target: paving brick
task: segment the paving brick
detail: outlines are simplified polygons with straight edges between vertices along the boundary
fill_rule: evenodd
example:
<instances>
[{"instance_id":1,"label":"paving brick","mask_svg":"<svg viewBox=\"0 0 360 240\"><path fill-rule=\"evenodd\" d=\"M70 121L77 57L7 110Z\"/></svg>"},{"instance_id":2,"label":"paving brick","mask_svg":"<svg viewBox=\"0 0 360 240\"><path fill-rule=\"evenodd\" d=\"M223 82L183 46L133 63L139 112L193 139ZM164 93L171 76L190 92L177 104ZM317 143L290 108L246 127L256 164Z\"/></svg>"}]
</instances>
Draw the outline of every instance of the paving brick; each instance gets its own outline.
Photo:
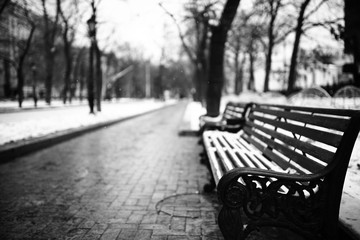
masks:
<instances>
[{"instance_id":1,"label":"paving brick","mask_svg":"<svg viewBox=\"0 0 360 240\"><path fill-rule=\"evenodd\" d=\"M88 229L87 229L73 228L75 229L70 229L65 236L65 239L81 239L88 231Z\"/></svg>"},{"instance_id":2,"label":"paving brick","mask_svg":"<svg viewBox=\"0 0 360 240\"><path fill-rule=\"evenodd\" d=\"M109 224L108 230L109 229L135 229L139 226L136 224L120 223L117 223L113 224Z\"/></svg>"},{"instance_id":3,"label":"paving brick","mask_svg":"<svg viewBox=\"0 0 360 240\"><path fill-rule=\"evenodd\" d=\"M108 230L104 232L101 236L100 240L113 240L117 238L120 232L120 230L115 230L117 231L112 230Z\"/></svg>"},{"instance_id":4,"label":"paving brick","mask_svg":"<svg viewBox=\"0 0 360 240\"><path fill-rule=\"evenodd\" d=\"M185 231L185 225L186 219L181 217L172 217L171 224L171 229L181 231Z\"/></svg>"},{"instance_id":5,"label":"paving brick","mask_svg":"<svg viewBox=\"0 0 360 240\"><path fill-rule=\"evenodd\" d=\"M82 239L87 240L97 240L101 238L101 235L96 234L92 232L89 232L85 234L82 238Z\"/></svg>"},{"instance_id":6,"label":"paving brick","mask_svg":"<svg viewBox=\"0 0 360 240\"><path fill-rule=\"evenodd\" d=\"M79 226L78 224L78 228L81 228L90 229L95 225L95 221L87 220L83 221Z\"/></svg>"},{"instance_id":7,"label":"paving brick","mask_svg":"<svg viewBox=\"0 0 360 240\"><path fill-rule=\"evenodd\" d=\"M168 238L165 234L164 236L158 235L156 236L152 235L151 240L167 240Z\"/></svg>"},{"instance_id":8,"label":"paving brick","mask_svg":"<svg viewBox=\"0 0 360 240\"><path fill-rule=\"evenodd\" d=\"M201 237L185 236L170 236L169 235L168 240L201 240Z\"/></svg>"},{"instance_id":9,"label":"paving brick","mask_svg":"<svg viewBox=\"0 0 360 240\"><path fill-rule=\"evenodd\" d=\"M144 215L145 214L137 213L137 211L134 211L129 217L127 221L127 223L133 223L140 224L142 222Z\"/></svg>"},{"instance_id":10,"label":"paving brick","mask_svg":"<svg viewBox=\"0 0 360 240\"><path fill-rule=\"evenodd\" d=\"M150 210L147 214L145 214L141 222L141 224L155 224L158 214L154 211L151 212Z\"/></svg>"},{"instance_id":11,"label":"paving brick","mask_svg":"<svg viewBox=\"0 0 360 240\"><path fill-rule=\"evenodd\" d=\"M145 240L150 239L152 234L152 230L140 229L139 229L136 234L134 240Z\"/></svg>"},{"instance_id":12,"label":"paving brick","mask_svg":"<svg viewBox=\"0 0 360 240\"><path fill-rule=\"evenodd\" d=\"M118 237L117 238L117 239L126 240L134 239L135 235L136 237L137 229L122 229Z\"/></svg>"},{"instance_id":13,"label":"paving brick","mask_svg":"<svg viewBox=\"0 0 360 240\"><path fill-rule=\"evenodd\" d=\"M202 220L200 219L193 219L187 218L186 221L186 233L190 235L201 235L201 228Z\"/></svg>"},{"instance_id":14,"label":"paving brick","mask_svg":"<svg viewBox=\"0 0 360 240\"><path fill-rule=\"evenodd\" d=\"M91 229L89 232L94 234L99 235L103 234L108 227L108 224L100 224L96 223Z\"/></svg>"}]
</instances>

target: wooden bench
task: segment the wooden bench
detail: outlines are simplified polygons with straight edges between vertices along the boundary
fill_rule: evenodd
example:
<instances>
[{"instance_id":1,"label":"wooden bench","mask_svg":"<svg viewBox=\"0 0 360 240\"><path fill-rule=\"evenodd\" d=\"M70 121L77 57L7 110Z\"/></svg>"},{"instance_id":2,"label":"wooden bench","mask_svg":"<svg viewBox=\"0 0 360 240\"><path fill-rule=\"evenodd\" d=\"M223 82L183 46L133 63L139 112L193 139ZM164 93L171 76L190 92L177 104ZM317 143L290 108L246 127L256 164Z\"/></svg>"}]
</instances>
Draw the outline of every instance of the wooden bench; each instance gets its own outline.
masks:
<instances>
[{"instance_id":1,"label":"wooden bench","mask_svg":"<svg viewBox=\"0 0 360 240\"><path fill-rule=\"evenodd\" d=\"M217 193L222 206L218 219L219 226L226 239L244 239L251 232L260 227L271 226L289 229L307 239L337 239L339 209L344 180L352 150L360 129L360 111L301 107L264 104L253 104L245 120L244 127L237 134L224 131L204 131L203 136L203 141L213 178L214 187L217 186ZM247 222L245 228L243 222L242 215L246 216Z\"/></svg>"},{"instance_id":2,"label":"wooden bench","mask_svg":"<svg viewBox=\"0 0 360 240\"><path fill-rule=\"evenodd\" d=\"M223 130L232 132L236 132L240 130L244 121L244 116L247 110L251 105L251 103L243 103L239 102L229 101L226 105L224 110L222 114L218 117L211 117L204 115L200 116L199 121L200 126L199 130L199 134L201 134L206 130Z\"/></svg>"}]
</instances>

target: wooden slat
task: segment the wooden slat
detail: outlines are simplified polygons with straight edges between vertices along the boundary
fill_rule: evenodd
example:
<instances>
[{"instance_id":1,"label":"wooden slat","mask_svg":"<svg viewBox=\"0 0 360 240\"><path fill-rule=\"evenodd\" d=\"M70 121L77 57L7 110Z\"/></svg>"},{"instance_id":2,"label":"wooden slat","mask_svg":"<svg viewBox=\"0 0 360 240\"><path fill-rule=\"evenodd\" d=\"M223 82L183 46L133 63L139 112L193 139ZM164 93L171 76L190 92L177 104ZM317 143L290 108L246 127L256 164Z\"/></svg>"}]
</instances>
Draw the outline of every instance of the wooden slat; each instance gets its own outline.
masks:
<instances>
[{"instance_id":1,"label":"wooden slat","mask_svg":"<svg viewBox=\"0 0 360 240\"><path fill-rule=\"evenodd\" d=\"M283 171L287 171L288 169L292 169L296 171L298 173L304 174L308 174L311 173L310 171L306 170L304 172L303 168L300 168L294 165L290 162L286 160L282 157L268 148L263 148L262 152L264 156L265 156L270 159L280 167ZM241 136L242 137L255 146L257 146L255 145L261 146L256 140L252 138L245 134Z\"/></svg>"},{"instance_id":2,"label":"wooden slat","mask_svg":"<svg viewBox=\"0 0 360 240\"><path fill-rule=\"evenodd\" d=\"M218 159L215 154L216 150L215 148L209 148L211 149L207 149L207 153L209 158L210 166L213 173L215 184L217 185L219 181L224 174L224 173L218 161L217 161Z\"/></svg>"},{"instance_id":3,"label":"wooden slat","mask_svg":"<svg viewBox=\"0 0 360 240\"><path fill-rule=\"evenodd\" d=\"M288 161L277 155L271 151L269 151L265 148L262 145L252 138L245 134L244 134L240 136L257 148L268 158L279 166L284 170L291 166L290 165Z\"/></svg>"},{"instance_id":4,"label":"wooden slat","mask_svg":"<svg viewBox=\"0 0 360 240\"><path fill-rule=\"evenodd\" d=\"M301 166L307 169L312 172L316 172L324 168L323 167L323 166L318 163L313 161L310 159L303 156L284 145L282 145L254 131L250 128L248 127L244 127L244 131L248 134L255 137L266 144L270 147L275 149L291 159L293 161L297 163Z\"/></svg>"},{"instance_id":5,"label":"wooden slat","mask_svg":"<svg viewBox=\"0 0 360 240\"><path fill-rule=\"evenodd\" d=\"M327 128L330 128L336 130L342 131L346 130L349 122L349 119L343 118L339 118L314 115L306 114L302 113L285 111L268 109L262 108L255 108L254 111L268 114L273 115L277 117L282 117L291 120L293 120L309 124L320 126Z\"/></svg>"},{"instance_id":6,"label":"wooden slat","mask_svg":"<svg viewBox=\"0 0 360 240\"><path fill-rule=\"evenodd\" d=\"M245 111L244 107L240 107L236 105L234 105L228 104L225 110L223 116L224 114L224 119L230 119L237 118L241 118L243 115L244 109Z\"/></svg>"},{"instance_id":7,"label":"wooden slat","mask_svg":"<svg viewBox=\"0 0 360 240\"><path fill-rule=\"evenodd\" d=\"M209 159L211 171L212 171L216 185L221 177L223 176L224 172L218 160L220 159L216 156L216 148L211 146L212 145L210 136L209 132L204 132L203 137L203 142Z\"/></svg>"},{"instance_id":8,"label":"wooden slat","mask_svg":"<svg viewBox=\"0 0 360 240\"><path fill-rule=\"evenodd\" d=\"M348 116L350 117L354 115L358 111L354 110L343 109L325 108L316 108L306 107L287 105L286 105L266 104L262 104L260 105L256 105L253 109L264 108L268 109L269 108L273 108L291 110L295 110L307 112L323 114L328 114L342 116Z\"/></svg>"},{"instance_id":9,"label":"wooden slat","mask_svg":"<svg viewBox=\"0 0 360 240\"><path fill-rule=\"evenodd\" d=\"M263 157L261 152L254 147L252 147L247 143L243 140L237 138L233 135L228 134L226 137L226 140L232 143L233 146L238 149L237 151L240 155L242 152L245 156L247 158L252 162L258 167L264 169L270 169L275 170L276 168L274 164L270 164L272 163L267 159Z\"/></svg>"},{"instance_id":10,"label":"wooden slat","mask_svg":"<svg viewBox=\"0 0 360 240\"><path fill-rule=\"evenodd\" d=\"M235 167L245 167L245 165L244 165L236 154L234 147L229 144L224 138L223 133L226 133L224 132L219 132L217 138L221 141L224 146L224 149L228 155L228 156L232 162Z\"/></svg>"},{"instance_id":11,"label":"wooden slat","mask_svg":"<svg viewBox=\"0 0 360 240\"><path fill-rule=\"evenodd\" d=\"M263 127L252 122L248 122L249 126L251 126L262 131L263 132L270 135L271 136L282 141L287 144L292 146L301 151L309 154L327 163L328 163L333 159L334 153L325 149L316 146L311 144L285 135L270 129Z\"/></svg>"},{"instance_id":12,"label":"wooden slat","mask_svg":"<svg viewBox=\"0 0 360 240\"><path fill-rule=\"evenodd\" d=\"M283 129L309 138L329 145L336 147L338 146L341 140L341 136L336 134L331 133L304 127L302 126L295 125L290 123L282 122L275 120L270 119L263 117L257 116L253 114L250 114L249 118L252 120L257 120L271 125L275 127L281 128Z\"/></svg>"},{"instance_id":13,"label":"wooden slat","mask_svg":"<svg viewBox=\"0 0 360 240\"><path fill-rule=\"evenodd\" d=\"M245 153L249 152L250 151L238 145L233 145L235 144L228 140L228 141L226 142L231 143L232 147L236 149L234 149L236 155L241 159L242 164L246 167L249 167L256 168L256 166L252 161ZM228 137L230 136L226 136L226 140Z\"/></svg>"},{"instance_id":14,"label":"wooden slat","mask_svg":"<svg viewBox=\"0 0 360 240\"><path fill-rule=\"evenodd\" d=\"M217 137L213 134L209 136L210 137L214 144L216 148L217 152L223 163L224 167L227 170L225 171L229 171L234 168L234 166L227 156L223 149L223 148L220 143Z\"/></svg>"},{"instance_id":15,"label":"wooden slat","mask_svg":"<svg viewBox=\"0 0 360 240\"><path fill-rule=\"evenodd\" d=\"M252 152L256 152L256 157L269 169L276 171L284 171L279 166L275 164L271 161L263 156L263 153L261 152L253 146L252 146L248 143L242 138L240 138L239 137L238 142L246 146L251 149Z\"/></svg>"}]
</instances>

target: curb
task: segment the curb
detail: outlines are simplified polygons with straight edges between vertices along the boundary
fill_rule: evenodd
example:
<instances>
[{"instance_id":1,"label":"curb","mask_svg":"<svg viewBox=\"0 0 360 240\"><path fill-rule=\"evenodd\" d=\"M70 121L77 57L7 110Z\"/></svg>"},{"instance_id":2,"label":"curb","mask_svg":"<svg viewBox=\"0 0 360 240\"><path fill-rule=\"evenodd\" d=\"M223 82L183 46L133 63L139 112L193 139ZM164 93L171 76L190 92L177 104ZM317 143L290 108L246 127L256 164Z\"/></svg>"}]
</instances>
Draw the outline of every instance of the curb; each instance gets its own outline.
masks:
<instances>
[{"instance_id":1,"label":"curb","mask_svg":"<svg viewBox=\"0 0 360 240\"><path fill-rule=\"evenodd\" d=\"M173 106L178 104L170 104L162 107L150 110L133 115L95 124L78 128L65 130L60 132L56 132L45 136L4 145L5 146L0 146L0 164L6 163L11 161L18 157L20 157L39 150L49 147L68 140L85 134L89 132L93 131L113 125L120 122L128 120L163 109Z\"/></svg>"}]
</instances>

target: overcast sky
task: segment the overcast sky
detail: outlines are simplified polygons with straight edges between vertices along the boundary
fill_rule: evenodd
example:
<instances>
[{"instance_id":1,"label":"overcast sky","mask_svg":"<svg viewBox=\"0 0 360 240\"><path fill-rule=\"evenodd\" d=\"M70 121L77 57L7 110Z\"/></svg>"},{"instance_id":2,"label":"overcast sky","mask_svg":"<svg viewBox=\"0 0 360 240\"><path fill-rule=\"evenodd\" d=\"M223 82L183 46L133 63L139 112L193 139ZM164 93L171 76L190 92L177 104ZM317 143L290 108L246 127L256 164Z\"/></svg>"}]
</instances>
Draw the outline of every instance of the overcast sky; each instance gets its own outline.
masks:
<instances>
[{"instance_id":1,"label":"overcast sky","mask_svg":"<svg viewBox=\"0 0 360 240\"><path fill-rule=\"evenodd\" d=\"M178 53L179 39L176 27L170 18L158 4L161 1L155 0L130 0L126 1L116 0L107 0L100 3L98 12L99 30L99 36L102 46L106 48L110 48L115 44L121 45L127 42L133 47L140 51L144 51L144 57L159 60L162 48L165 46L167 54L173 55ZM162 0L163 5L177 17L182 9L182 5L184 1L176 0Z\"/></svg>"},{"instance_id":2,"label":"overcast sky","mask_svg":"<svg viewBox=\"0 0 360 240\"><path fill-rule=\"evenodd\" d=\"M188 0L102 0L99 6L98 13L98 19L99 23L98 32L100 47L106 51L117 48L114 46L123 46L126 42L139 52L143 52L144 57L154 62L160 61L161 52L163 47L165 50L165 54L172 58L176 58L179 52L180 42L176 26L172 20L159 5L159 2L181 22L183 15L183 5ZM334 41L329 41L329 34L318 29L314 31L317 38L313 38L312 48L320 42L326 41L334 43ZM85 24L83 24L82 29L79 39L79 43L83 45L88 43L87 31ZM252 0L241 0L240 8L248 8ZM84 14L84 23L89 19L91 12ZM305 45L309 45L308 39L304 36L303 40ZM85 0L82 7L89 8L89 5Z\"/></svg>"}]
</instances>

